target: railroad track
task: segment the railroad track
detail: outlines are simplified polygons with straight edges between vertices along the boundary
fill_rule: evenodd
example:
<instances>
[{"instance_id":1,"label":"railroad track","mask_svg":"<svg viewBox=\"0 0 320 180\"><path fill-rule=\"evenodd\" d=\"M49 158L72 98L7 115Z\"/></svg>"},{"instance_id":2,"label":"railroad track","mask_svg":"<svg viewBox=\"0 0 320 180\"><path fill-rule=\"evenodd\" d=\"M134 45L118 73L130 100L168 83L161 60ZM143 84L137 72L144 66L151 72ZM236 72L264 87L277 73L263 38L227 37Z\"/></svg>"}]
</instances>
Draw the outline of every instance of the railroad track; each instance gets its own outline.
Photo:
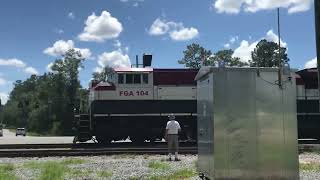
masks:
<instances>
[{"instance_id":1,"label":"railroad track","mask_svg":"<svg viewBox=\"0 0 320 180\"><path fill-rule=\"evenodd\" d=\"M138 145L130 142L118 142L114 143L111 143L106 145L94 143L80 143L74 144L70 143L54 144L0 144L0 149L40 149L59 148L106 148L104 147L113 148L138 148L145 147L162 148L167 147L166 142L145 143L139 144ZM180 147L184 147L197 146L197 143L193 142L180 142Z\"/></svg>"},{"instance_id":2,"label":"railroad track","mask_svg":"<svg viewBox=\"0 0 320 180\"><path fill-rule=\"evenodd\" d=\"M108 147L97 144L91 143L81 143L79 144L12 144L0 145L0 157L37 157L60 156L88 156L105 155L128 154L167 154L168 151L165 143L160 143L152 144L148 143L144 144L138 146L130 143L113 143L107 146ZM179 149L179 154L198 154L197 147L194 143L181 143L181 147ZM305 152L311 152L320 151L320 144L299 144L298 148L300 153Z\"/></svg>"},{"instance_id":3,"label":"railroad track","mask_svg":"<svg viewBox=\"0 0 320 180\"><path fill-rule=\"evenodd\" d=\"M0 157L37 157L60 156L87 156L104 155L127 154L167 154L168 151L167 148L108 148L86 149L72 149L58 148L56 149L1 149L0 152ZM179 151L180 154L197 154L197 148L195 147L182 147Z\"/></svg>"},{"instance_id":4,"label":"railroad track","mask_svg":"<svg viewBox=\"0 0 320 180\"><path fill-rule=\"evenodd\" d=\"M127 143L113 143L107 146L103 146L98 144L88 143L82 143L78 144L18 144L12 144L0 145L0 157L37 157L60 156L87 156L104 155L127 154L167 154L168 150L165 143L155 144L147 144L149 143L139 145L139 146ZM179 149L179 154L197 154L197 145L190 146L187 142L187 144L182 143Z\"/></svg>"}]
</instances>

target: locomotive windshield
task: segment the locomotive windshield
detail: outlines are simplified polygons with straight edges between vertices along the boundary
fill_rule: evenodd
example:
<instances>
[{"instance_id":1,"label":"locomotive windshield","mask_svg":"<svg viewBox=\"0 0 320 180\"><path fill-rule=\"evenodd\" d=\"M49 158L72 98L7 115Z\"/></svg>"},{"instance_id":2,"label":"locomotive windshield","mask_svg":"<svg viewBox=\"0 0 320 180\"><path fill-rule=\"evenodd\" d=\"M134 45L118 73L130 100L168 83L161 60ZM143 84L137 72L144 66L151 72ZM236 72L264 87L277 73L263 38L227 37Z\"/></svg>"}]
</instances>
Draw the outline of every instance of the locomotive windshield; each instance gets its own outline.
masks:
<instances>
[{"instance_id":1,"label":"locomotive windshield","mask_svg":"<svg viewBox=\"0 0 320 180\"><path fill-rule=\"evenodd\" d=\"M142 73L144 74L138 73L129 73L123 74L125 73L119 73L118 76L118 84L148 84L149 82L149 77L148 73Z\"/></svg>"}]
</instances>

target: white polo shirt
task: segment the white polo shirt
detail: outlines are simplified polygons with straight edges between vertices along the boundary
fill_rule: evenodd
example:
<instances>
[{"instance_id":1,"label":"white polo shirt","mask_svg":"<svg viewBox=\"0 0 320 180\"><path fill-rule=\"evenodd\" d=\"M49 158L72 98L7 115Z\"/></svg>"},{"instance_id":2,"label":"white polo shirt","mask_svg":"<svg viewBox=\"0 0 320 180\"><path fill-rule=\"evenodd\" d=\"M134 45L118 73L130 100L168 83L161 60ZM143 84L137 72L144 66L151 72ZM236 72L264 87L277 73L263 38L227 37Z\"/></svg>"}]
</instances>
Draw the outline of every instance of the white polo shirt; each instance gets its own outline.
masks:
<instances>
[{"instance_id":1,"label":"white polo shirt","mask_svg":"<svg viewBox=\"0 0 320 180\"><path fill-rule=\"evenodd\" d=\"M172 134L177 135L179 130L180 129L181 129L180 125L177 121L173 120L169 121L167 123L166 129L168 130L167 134L172 135Z\"/></svg>"}]
</instances>

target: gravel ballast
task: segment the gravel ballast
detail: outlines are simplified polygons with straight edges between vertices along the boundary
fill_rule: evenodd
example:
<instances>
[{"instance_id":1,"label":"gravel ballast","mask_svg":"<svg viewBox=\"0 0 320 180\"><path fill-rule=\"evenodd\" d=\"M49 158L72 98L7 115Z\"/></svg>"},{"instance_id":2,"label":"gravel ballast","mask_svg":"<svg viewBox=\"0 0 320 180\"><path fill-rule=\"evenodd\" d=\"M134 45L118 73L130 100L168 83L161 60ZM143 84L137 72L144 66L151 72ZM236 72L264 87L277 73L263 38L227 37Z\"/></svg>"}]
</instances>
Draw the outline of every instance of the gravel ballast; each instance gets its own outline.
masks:
<instances>
[{"instance_id":1,"label":"gravel ballast","mask_svg":"<svg viewBox=\"0 0 320 180\"><path fill-rule=\"evenodd\" d=\"M115 155L111 156L93 156L71 157L57 157L35 158L0 158L0 164L14 164L15 169L14 172L17 177L24 180L33 179L37 179L41 172L41 168L32 168L27 164L34 163L40 164L47 162L62 162L69 159L82 159L85 161L81 163L71 163L67 165L70 170L78 172L78 175L70 175L70 173L65 173L64 179L113 179L117 180L124 179L148 179L151 177L162 177L170 175L177 171L187 169L196 171L195 163L196 165L197 155L180 155L179 157L182 161L167 161L167 156L163 155ZM158 169L149 167L150 162L154 162L167 165L169 166L165 169ZM98 176L104 171L110 173L113 175L106 177ZM191 176L189 179L199 179L195 172L192 178Z\"/></svg>"},{"instance_id":2,"label":"gravel ballast","mask_svg":"<svg viewBox=\"0 0 320 180\"><path fill-rule=\"evenodd\" d=\"M148 179L156 177L168 177L168 175L173 174L178 171L185 170L189 170L194 174L186 179L198 180L196 172L196 167L197 155L180 155L181 161L176 162L174 161L167 161L167 156L163 155L125 155L101 156L64 157L29 158L0 158L0 165L13 164L14 166L13 174L19 179L25 180L38 179L42 172L41 165L47 162L56 162L60 164L64 164L67 170L64 174L64 179L72 180L87 179L114 179L118 180L123 179ZM304 153L299 155L299 163L316 165L319 169L300 169L300 179L305 180L309 180L320 179L320 154L314 153ZM36 164L40 167L33 167L32 164ZM153 166L149 165L153 162Z\"/></svg>"}]
</instances>

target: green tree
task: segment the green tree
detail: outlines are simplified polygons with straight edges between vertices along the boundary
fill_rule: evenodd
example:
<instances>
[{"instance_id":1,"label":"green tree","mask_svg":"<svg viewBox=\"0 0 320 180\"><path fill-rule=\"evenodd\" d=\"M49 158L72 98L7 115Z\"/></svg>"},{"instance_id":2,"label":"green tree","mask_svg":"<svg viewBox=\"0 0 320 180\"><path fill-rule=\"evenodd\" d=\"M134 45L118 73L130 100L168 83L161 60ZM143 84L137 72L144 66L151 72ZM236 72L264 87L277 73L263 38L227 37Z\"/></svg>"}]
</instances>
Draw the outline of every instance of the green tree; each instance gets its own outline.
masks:
<instances>
[{"instance_id":1,"label":"green tree","mask_svg":"<svg viewBox=\"0 0 320 180\"><path fill-rule=\"evenodd\" d=\"M114 83L115 79L115 74L116 74L114 69L112 67L108 66L107 66L103 68L102 72L94 72L93 74L93 78L95 81L104 82Z\"/></svg>"},{"instance_id":2,"label":"green tree","mask_svg":"<svg viewBox=\"0 0 320 180\"><path fill-rule=\"evenodd\" d=\"M184 51L183 52L184 55L182 59L177 62L180 64L184 64L185 66L185 67L197 69L200 69L202 65L208 65L209 60L212 55L212 52L209 50L207 50L198 44L193 43L193 44L187 46L187 49Z\"/></svg>"},{"instance_id":3,"label":"green tree","mask_svg":"<svg viewBox=\"0 0 320 180\"><path fill-rule=\"evenodd\" d=\"M252 59L253 60L249 61L251 67L279 67L279 49L278 44L274 42L270 42L264 39L259 42L254 50L251 54L252 55ZM287 63L289 60L289 59L286 52L288 50L284 47L281 47L280 50L280 54L281 60L283 63Z\"/></svg>"},{"instance_id":4,"label":"green tree","mask_svg":"<svg viewBox=\"0 0 320 180\"><path fill-rule=\"evenodd\" d=\"M88 94L86 90L82 89L79 80L79 68L81 68L84 60L79 53L74 50L70 50L60 59L56 60L52 68L53 72L51 73L46 73L40 76L33 75L24 81L19 80L14 83L14 87L10 94L8 102L5 105L1 114L4 124L7 124L12 127L24 127L28 128L28 131L33 131L42 134L46 134L49 132L56 135L69 135L72 133L72 129L74 116L74 108L79 109L80 107L80 99L87 99Z\"/></svg>"},{"instance_id":5,"label":"green tree","mask_svg":"<svg viewBox=\"0 0 320 180\"><path fill-rule=\"evenodd\" d=\"M65 91L61 92L63 96L57 98L62 100L66 105L65 109L67 112L63 114L64 115L59 114L60 122L63 132L69 134L73 126L74 112L74 108L77 109L76 105L80 104L78 96L79 96L79 90L81 87L79 79L79 69L84 67L82 64L84 60L79 52L72 49L67 51L63 58L56 60L52 68L53 71L57 72L57 80L61 86L65 87L60 87L60 91Z\"/></svg>"},{"instance_id":6,"label":"green tree","mask_svg":"<svg viewBox=\"0 0 320 180\"><path fill-rule=\"evenodd\" d=\"M229 50L221 50L215 53L214 56L211 57L209 61L210 61L209 65L216 65L220 63L218 62L224 61L225 65L225 66L238 67L247 66L248 64L239 60L241 59L237 57L233 57L233 55L234 51L231 49L227 49Z\"/></svg>"}]
</instances>

